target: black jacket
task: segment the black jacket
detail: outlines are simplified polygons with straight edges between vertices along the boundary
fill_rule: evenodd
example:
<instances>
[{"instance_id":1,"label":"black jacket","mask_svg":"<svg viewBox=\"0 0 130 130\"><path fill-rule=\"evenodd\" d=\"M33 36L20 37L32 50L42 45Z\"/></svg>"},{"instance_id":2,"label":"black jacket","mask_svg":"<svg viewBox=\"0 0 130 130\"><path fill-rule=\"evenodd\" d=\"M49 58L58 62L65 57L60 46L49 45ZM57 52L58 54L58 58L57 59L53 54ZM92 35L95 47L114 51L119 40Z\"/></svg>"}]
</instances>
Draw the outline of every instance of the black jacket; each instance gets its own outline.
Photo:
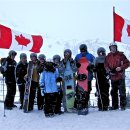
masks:
<instances>
[{"instance_id":1,"label":"black jacket","mask_svg":"<svg viewBox=\"0 0 130 130\"><path fill-rule=\"evenodd\" d=\"M27 71L28 63L23 64L22 62L19 62L16 68L16 74L17 84L21 84L25 83L24 77L27 73Z\"/></svg>"},{"instance_id":2,"label":"black jacket","mask_svg":"<svg viewBox=\"0 0 130 130\"><path fill-rule=\"evenodd\" d=\"M8 83L16 83L15 74L16 64L17 64L15 60L13 60L9 57L7 57L2 64L3 72L5 73L3 73L5 77L5 82Z\"/></svg>"}]
</instances>

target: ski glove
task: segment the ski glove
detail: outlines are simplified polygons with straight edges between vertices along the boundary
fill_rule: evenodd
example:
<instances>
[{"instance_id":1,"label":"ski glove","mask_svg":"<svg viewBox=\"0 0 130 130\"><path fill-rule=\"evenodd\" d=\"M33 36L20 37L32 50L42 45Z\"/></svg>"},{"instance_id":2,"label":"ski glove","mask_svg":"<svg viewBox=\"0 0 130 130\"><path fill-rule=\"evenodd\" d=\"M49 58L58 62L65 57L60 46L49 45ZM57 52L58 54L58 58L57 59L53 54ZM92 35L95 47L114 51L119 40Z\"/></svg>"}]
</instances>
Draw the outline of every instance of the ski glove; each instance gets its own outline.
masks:
<instances>
[{"instance_id":1,"label":"ski glove","mask_svg":"<svg viewBox=\"0 0 130 130\"><path fill-rule=\"evenodd\" d=\"M44 96L44 86L40 86L41 92L41 96Z\"/></svg>"},{"instance_id":2,"label":"ski glove","mask_svg":"<svg viewBox=\"0 0 130 130\"><path fill-rule=\"evenodd\" d=\"M89 71L93 71L94 65L90 64L92 65L88 65L87 70Z\"/></svg>"},{"instance_id":3,"label":"ski glove","mask_svg":"<svg viewBox=\"0 0 130 130\"><path fill-rule=\"evenodd\" d=\"M76 64L77 69L78 67L79 69L81 65L78 61Z\"/></svg>"},{"instance_id":4,"label":"ski glove","mask_svg":"<svg viewBox=\"0 0 130 130\"><path fill-rule=\"evenodd\" d=\"M62 78L60 77L59 76L56 80L56 82L62 82Z\"/></svg>"},{"instance_id":5,"label":"ski glove","mask_svg":"<svg viewBox=\"0 0 130 130\"><path fill-rule=\"evenodd\" d=\"M116 74L116 70L114 69L113 69L109 71L109 75L111 76Z\"/></svg>"},{"instance_id":6,"label":"ski glove","mask_svg":"<svg viewBox=\"0 0 130 130\"><path fill-rule=\"evenodd\" d=\"M70 64L74 64L75 63L74 60L70 60Z\"/></svg>"}]
</instances>

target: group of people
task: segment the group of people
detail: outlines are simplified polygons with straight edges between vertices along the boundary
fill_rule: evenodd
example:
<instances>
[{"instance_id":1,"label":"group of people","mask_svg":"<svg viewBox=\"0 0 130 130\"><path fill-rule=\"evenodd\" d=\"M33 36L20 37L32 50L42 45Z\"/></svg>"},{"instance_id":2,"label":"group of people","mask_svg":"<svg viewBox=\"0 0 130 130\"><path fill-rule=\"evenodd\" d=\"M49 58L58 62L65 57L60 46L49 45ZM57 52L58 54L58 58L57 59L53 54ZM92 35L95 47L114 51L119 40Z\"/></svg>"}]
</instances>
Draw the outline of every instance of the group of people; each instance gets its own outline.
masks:
<instances>
[{"instance_id":1,"label":"group of people","mask_svg":"<svg viewBox=\"0 0 130 130\"><path fill-rule=\"evenodd\" d=\"M33 70L31 83L29 100L28 111L32 111L34 107L34 100L37 95L37 102L38 110L44 109L45 116L52 116L55 114L62 114L61 107L61 103L64 103L64 82L65 78L64 74L65 72L64 70L69 67L72 71L74 76L75 88L75 99L74 108L78 110L77 103L78 103L76 95L78 93L77 84L76 80L78 80L78 70L81 66L79 62L80 58L84 57L88 60L89 64L87 68L88 74L87 78L88 80L87 85L88 83L88 90L83 92L83 96L82 99L84 100L81 109L88 109L88 105L90 93L92 89L92 81L94 76L96 80L96 90L97 90L96 94L98 97L98 105L99 111L107 111L108 109L114 110L119 109L120 105L121 110L125 110L126 106L126 95L125 74L125 70L130 66L130 62L126 57L123 52L118 51L117 43L113 42L109 45L110 53L106 54L105 48L101 47L97 49L97 55L96 59L92 54L88 52L86 44L81 44L79 48L81 53L76 55L75 59L72 58L72 53L70 49L64 50L64 57L65 58L61 59L60 55L54 55L51 61L50 59L46 60L46 55L41 54L37 57L36 53L30 53L30 59L33 64ZM14 107L18 107L14 104L14 99L16 92L16 82L19 88L20 96L20 102L21 104L20 109L23 109L25 87L28 67L27 56L24 52L20 54L20 60L18 64L16 62L14 57L18 54L14 50L10 50L7 58L3 58L1 61L1 73L4 75L7 88L7 92L4 104L6 109L10 110ZM112 107L109 109L109 97L110 79L111 81L111 85ZM120 96L120 104L118 98ZM119 90L119 95L117 94Z\"/></svg>"}]
</instances>

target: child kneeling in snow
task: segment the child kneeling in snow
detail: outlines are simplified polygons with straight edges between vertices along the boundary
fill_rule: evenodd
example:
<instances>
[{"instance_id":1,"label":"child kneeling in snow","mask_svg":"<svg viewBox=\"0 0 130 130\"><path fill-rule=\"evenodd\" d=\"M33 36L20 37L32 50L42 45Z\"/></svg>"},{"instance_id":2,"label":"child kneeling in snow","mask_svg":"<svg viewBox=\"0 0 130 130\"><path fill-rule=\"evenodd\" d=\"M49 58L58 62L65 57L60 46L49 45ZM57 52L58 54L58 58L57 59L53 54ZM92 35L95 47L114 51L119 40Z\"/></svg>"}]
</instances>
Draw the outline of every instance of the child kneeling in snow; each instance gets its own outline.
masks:
<instances>
[{"instance_id":1,"label":"child kneeling in snow","mask_svg":"<svg viewBox=\"0 0 130 130\"><path fill-rule=\"evenodd\" d=\"M45 97L45 99L44 112L46 117L54 116L54 115L57 110L56 111L57 107L58 102L57 104L58 91L58 87L56 83L56 80L59 76L58 70L55 69L55 64L53 62L47 61L45 64L45 70L41 73L40 77L40 81L39 81L41 89L41 95Z\"/></svg>"}]
</instances>

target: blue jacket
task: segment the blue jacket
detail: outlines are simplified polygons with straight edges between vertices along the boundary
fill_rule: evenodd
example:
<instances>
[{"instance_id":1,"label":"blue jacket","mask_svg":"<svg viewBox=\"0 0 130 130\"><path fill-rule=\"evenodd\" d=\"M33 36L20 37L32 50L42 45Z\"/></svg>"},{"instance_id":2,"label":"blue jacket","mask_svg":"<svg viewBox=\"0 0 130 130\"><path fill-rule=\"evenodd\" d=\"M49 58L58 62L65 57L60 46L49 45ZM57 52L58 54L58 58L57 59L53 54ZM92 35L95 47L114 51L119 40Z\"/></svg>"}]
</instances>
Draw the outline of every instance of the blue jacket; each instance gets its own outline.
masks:
<instances>
[{"instance_id":1,"label":"blue jacket","mask_svg":"<svg viewBox=\"0 0 130 130\"><path fill-rule=\"evenodd\" d=\"M88 61L92 64L94 64L95 57L91 54L87 52L86 51L86 55L85 56L87 60L88 58ZM93 78L93 72L89 71L88 74L88 81L91 81ZM77 54L75 58L76 64L79 60L79 59L83 57L81 53L79 54Z\"/></svg>"},{"instance_id":2,"label":"blue jacket","mask_svg":"<svg viewBox=\"0 0 130 130\"><path fill-rule=\"evenodd\" d=\"M58 87L56 83L56 79L60 76L59 75L57 68L56 71L54 73L50 72L44 71L41 73L39 83L42 89L43 87L44 85L44 93L51 93L58 92Z\"/></svg>"}]
</instances>

